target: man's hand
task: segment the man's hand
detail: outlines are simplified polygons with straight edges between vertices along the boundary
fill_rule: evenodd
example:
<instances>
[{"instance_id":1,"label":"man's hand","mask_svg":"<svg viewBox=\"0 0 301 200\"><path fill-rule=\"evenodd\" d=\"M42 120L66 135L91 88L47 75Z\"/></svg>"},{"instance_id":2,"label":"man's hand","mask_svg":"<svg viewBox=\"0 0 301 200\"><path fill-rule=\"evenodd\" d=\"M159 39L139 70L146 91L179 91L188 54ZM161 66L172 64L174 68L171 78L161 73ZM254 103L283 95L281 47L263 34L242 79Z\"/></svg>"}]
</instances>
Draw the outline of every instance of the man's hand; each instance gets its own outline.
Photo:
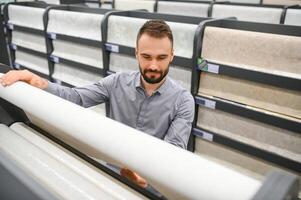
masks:
<instances>
[{"instance_id":1,"label":"man's hand","mask_svg":"<svg viewBox=\"0 0 301 200\"><path fill-rule=\"evenodd\" d=\"M122 168L120 172L121 176L125 177L132 181L136 184L143 188L146 188L147 186L148 185L146 180L142 177L136 173L126 168Z\"/></svg>"},{"instance_id":2,"label":"man's hand","mask_svg":"<svg viewBox=\"0 0 301 200\"><path fill-rule=\"evenodd\" d=\"M48 87L48 81L33 73L27 70L12 70L8 72L1 77L0 78L0 84L2 84L4 86L8 86L18 81L23 81L35 87L42 89L44 89Z\"/></svg>"}]
</instances>

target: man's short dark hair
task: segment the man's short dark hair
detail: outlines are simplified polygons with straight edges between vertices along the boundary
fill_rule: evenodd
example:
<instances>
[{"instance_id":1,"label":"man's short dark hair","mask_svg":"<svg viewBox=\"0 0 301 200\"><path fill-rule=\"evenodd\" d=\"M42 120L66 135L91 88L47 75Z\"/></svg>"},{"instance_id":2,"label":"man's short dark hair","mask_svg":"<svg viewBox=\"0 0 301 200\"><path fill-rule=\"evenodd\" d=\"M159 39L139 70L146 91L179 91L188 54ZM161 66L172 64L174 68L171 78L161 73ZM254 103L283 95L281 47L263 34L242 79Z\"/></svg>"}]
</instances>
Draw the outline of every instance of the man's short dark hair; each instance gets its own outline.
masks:
<instances>
[{"instance_id":1,"label":"man's short dark hair","mask_svg":"<svg viewBox=\"0 0 301 200\"><path fill-rule=\"evenodd\" d=\"M168 24L163 20L158 19L154 19L146 22L140 29L137 36L136 44L138 47L138 42L142 35L143 34L145 33L152 37L159 38L161 38L168 37L171 42L171 43L173 47L173 37L172 32Z\"/></svg>"}]
</instances>

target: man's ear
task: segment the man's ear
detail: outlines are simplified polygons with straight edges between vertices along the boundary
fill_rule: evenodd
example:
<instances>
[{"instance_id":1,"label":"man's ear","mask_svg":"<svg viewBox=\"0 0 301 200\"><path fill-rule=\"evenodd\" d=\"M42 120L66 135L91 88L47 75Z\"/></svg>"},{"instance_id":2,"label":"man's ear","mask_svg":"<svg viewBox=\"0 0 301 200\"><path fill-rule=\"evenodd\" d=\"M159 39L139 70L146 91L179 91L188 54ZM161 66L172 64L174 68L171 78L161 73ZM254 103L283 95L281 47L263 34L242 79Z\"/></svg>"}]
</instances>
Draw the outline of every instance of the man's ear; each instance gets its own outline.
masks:
<instances>
[{"instance_id":1,"label":"man's ear","mask_svg":"<svg viewBox=\"0 0 301 200\"><path fill-rule=\"evenodd\" d=\"M170 64L173 60L174 56L174 49L172 49L171 55Z\"/></svg>"},{"instance_id":2,"label":"man's ear","mask_svg":"<svg viewBox=\"0 0 301 200\"><path fill-rule=\"evenodd\" d=\"M138 51L136 46L135 51L135 56L137 60L138 58Z\"/></svg>"}]
</instances>

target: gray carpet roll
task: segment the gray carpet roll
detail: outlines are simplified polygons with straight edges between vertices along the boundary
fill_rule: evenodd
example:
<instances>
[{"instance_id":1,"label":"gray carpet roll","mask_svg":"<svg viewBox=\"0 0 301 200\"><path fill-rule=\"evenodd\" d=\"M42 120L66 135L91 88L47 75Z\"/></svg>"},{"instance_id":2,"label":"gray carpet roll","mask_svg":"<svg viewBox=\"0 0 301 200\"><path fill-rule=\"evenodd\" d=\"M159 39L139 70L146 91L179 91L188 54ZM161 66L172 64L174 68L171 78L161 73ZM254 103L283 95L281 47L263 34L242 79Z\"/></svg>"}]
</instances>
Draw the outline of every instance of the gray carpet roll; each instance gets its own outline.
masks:
<instances>
[{"instance_id":1,"label":"gray carpet roll","mask_svg":"<svg viewBox=\"0 0 301 200\"><path fill-rule=\"evenodd\" d=\"M301 96L300 92L285 89L267 85L230 77L226 76L209 73L202 73L200 78L199 93L201 93L245 104L262 109L289 116L296 118L301 119Z\"/></svg>"},{"instance_id":2,"label":"gray carpet roll","mask_svg":"<svg viewBox=\"0 0 301 200\"><path fill-rule=\"evenodd\" d=\"M212 15L212 17L217 18L231 17L233 16L237 17L238 20L255 22L270 23L279 24L282 12L282 9L280 8L257 7L246 6L228 5L221 5L217 4L213 6Z\"/></svg>"},{"instance_id":3,"label":"gray carpet roll","mask_svg":"<svg viewBox=\"0 0 301 200\"><path fill-rule=\"evenodd\" d=\"M101 21L104 15L98 14L87 13L59 10L50 10L49 15L49 20L47 30L49 32L61 34L71 36L90 39L98 41L102 41L101 30Z\"/></svg>"},{"instance_id":4,"label":"gray carpet roll","mask_svg":"<svg viewBox=\"0 0 301 200\"><path fill-rule=\"evenodd\" d=\"M30 69L32 69L46 75L49 75L48 62L45 55L45 58L38 57L31 54L26 53L21 51L16 51L15 54L16 60L15 58L15 63L22 65Z\"/></svg>"},{"instance_id":5,"label":"gray carpet roll","mask_svg":"<svg viewBox=\"0 0 301 200\"><path fill-rule=\"evenodd\" d=\"M211 27L207 27L205 30L202 53L203 58L223 64L227 64L243 68L260 71L272 74L276 74L282 76L288 76L301 79L301 37L272 34L237 30Z\"/></svg>"},{"instance_id":6,"label":"gray carpet roll","mask_svg":"<svg viewBox=\"0 0 301 200\"><path fill-rule=\"evenodd\" d=\"M204 4L198 3L186 2L158 1L158 13L165 13L170 14L183 15L197 17L208 17L208 14L209 4L203 3Z\"/></svg>"},{"instance_id":7,"label":"gray carpet roll","mask_svg":"<svg viewBox=\"0 0 301 200\"><path fill-rule=\"evenodd\" d=\"M53 55L73 61L93 66L99 68L103 68L103 64L102 51L100 47L98 48L89 46L61 40L53 40L53 46L54 50L52 54Z\"/></svg>"},{"instance_id":8,"label":"gray carpet roll","mask_svg":"<svg viewBox=\"0 0 301 200\"><path fill-rule=\"evenodd\" d=\"M17 31L12 31L12 43L22 47L28 48L34 50L41 52L46 53L46 47L45 40L44 36L36 35L35 35L28 33Z\"/></svg>"},{"instance_id":9,"label":"gray carpet roll","mask_svg":"<svg viewBox=\"0 0 301 200\"><path fill-rule=\"evenodd\" d=\"M301 163L301 138L300 134L283 129L256 121L252 120L232 114L217 110L207 108L200 106L199 108L197 124L200 127L206 130L214 132L227 137L244 143L249 144L258 148L266 150L291 159ZM301 120L298 120L300 124Z\"/></svg>"},{"instance_id":10,"label":"gray carpet roll","mask_svg":"<svg viewBox=\"0 0 301 200\"><path fill-rule=\"evenodd\" d=\"M42 30L44 29L43 20L43 15L44 9L42 8L31 7L27 6L15 5L9 5L8 10L9 21L7 22L9 23L26 27Z\"/></svg>"},{"instance_id":11,"label":"gray carpet roll","mask_svg":"<svg viewBox=\"0 0 301 200\"><path fill-rule=\"evenodd\" d=\"M82 86L92 84L102 79L102 75L100 74L101 73L97 74L81 69L75 68L71 66L63 64L56 64L54 70L52 77L56 79L67 83L74 86Z\"/></svg>"}]
</instances>

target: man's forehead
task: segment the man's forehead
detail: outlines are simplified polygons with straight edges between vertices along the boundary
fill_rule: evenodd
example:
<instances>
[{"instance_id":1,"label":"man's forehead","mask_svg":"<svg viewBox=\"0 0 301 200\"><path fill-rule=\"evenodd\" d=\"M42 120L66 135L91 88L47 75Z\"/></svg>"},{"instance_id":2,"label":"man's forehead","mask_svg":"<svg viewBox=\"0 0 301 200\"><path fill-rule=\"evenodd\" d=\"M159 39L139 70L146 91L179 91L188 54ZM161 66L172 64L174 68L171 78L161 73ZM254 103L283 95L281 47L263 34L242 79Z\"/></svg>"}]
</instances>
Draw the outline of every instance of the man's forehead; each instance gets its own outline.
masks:
<instances>
[{"instance_id":1,"label":"man's forehead","mask_svg":"<svg viewBox=\"0 0 301 200\"><path fill-rule=\"evenodd\" d=\"M150 39L155 40L168 40L171 44L171 42L167 35L163 35L162 37L156 37L151 35L147 33L143 33L139 39L138 39L137 43L139 43L142 39L142 41L147 40L152 40Z\"/></svg>"}]
</instances>

